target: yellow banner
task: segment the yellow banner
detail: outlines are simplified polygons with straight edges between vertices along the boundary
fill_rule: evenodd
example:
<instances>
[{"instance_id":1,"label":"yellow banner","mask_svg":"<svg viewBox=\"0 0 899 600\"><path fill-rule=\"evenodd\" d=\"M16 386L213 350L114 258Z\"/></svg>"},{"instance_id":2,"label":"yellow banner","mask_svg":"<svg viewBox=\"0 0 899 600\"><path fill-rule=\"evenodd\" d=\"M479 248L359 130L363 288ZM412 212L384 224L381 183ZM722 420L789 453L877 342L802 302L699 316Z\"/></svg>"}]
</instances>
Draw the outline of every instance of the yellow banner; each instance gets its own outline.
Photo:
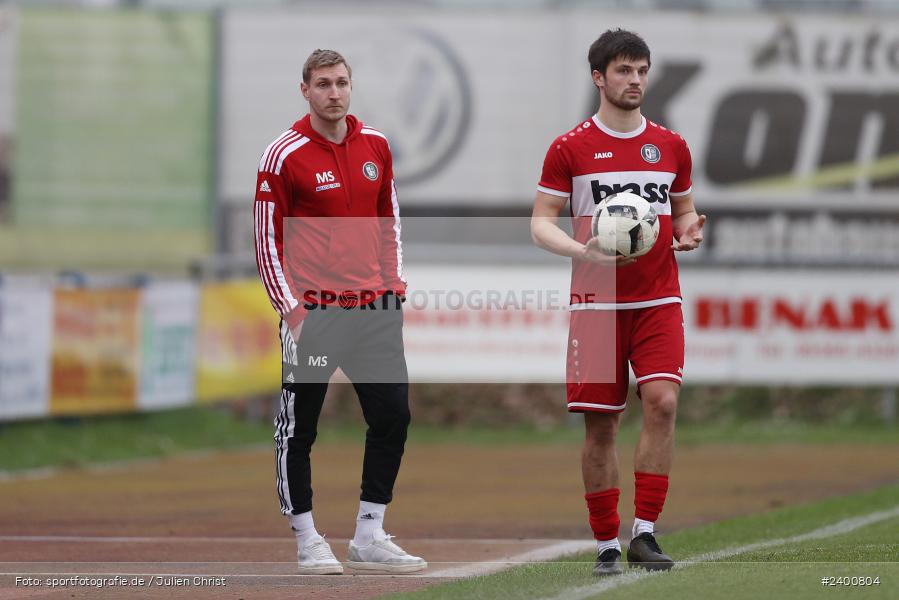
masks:
<instances>
[{"instance_id":1,"label":"yellow banner","mask_svg":"<svg viewBox=\"0 0 899 600\"><path fill-rule=\"evenodd\" d=\"M273 392L280 388L281 376L281 351L278 330L279 317L272 307L260 282L255 280L204 285L201 292L197 370L197 397L199 402L209 402L255 394Z\"/></svg>"},{"instance_id":2,"label":"yellow banner","mask_svg":"<svg viewBox=\"0 0 899 600\"><path fill-rule=\"evenodd\" d=\"M109 290L59 290L55 291L50 411L51 415L68 415L131 411L136 409L137 378L139 366L139 294L138 290L113 289Z\"/></svg>"}]
</instances>

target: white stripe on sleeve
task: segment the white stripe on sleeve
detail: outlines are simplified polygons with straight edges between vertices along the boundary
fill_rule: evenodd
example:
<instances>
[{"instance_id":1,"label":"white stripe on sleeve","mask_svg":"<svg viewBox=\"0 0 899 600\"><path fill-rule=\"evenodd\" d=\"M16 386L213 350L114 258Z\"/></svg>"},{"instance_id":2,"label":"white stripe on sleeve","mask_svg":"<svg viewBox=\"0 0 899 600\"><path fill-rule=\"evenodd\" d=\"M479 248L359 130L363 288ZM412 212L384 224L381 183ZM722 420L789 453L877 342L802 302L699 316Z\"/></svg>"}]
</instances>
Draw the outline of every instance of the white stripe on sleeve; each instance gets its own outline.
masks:
<instances>
[{"instance_id":1,"label":"white stripe on sleeve","mask_svg":"<svg viewBox=\"0 0 899 600\"><path fill-rule=\"evenodd\" d=\"M264 171L269 172L273 172L273 168L278 158L285 148L293 142L303 138L298 132L293 132L278 142L269 155L265 165Z\"/></svg>"},{"instance_id":2,"label":"white stripe on sleeve","mask_svg":"<svg viewBox=\"0 0 899 600\"><path fill-rule=\"evenodd\" d=\"M384 134L377 130L365 127L361 128L361 134L372 135L377 136L387 140L387 138Z\"/></svg>"},{"instance_id":3,"label":"white stripe on sleeve","mask_svg":"<svg viewBox=\"0 0 899 600\"><path fill-rule=\"evenodd\" d=\"M401 235L401 228L400 211L394 179L391 179L391 198L394 215L394 223L393 228L395 232L397 267L397 275L404 284L407 283L403 276L403 257Z\"/></svg>"},{"instance_id":4,"label":"white stripe on sleeve","mask_svg":"<svg viewBox=\"0 0 899 600\"><path fill-rule=\"evenodd\" d=\"M269 145L264 152L261 158L259 166L259 171L263 171L268 162L269 157L274 148L283 140L295 132L292 130L287 130L279 136L271 143Z\"/></svg>"},{"instance_id":5,"label":"white stripe on sleeve","mask_svg":"<svg viewBox=\"0 0 899 600\"><path fill-rule=\"evenodd\" d=\"M281 151L273 172L277 175L280 174L281 168L284 161L290 154L310 141L309 138L302 137L294 141L288 146Z\"/></svg>"},{"instance_id":6,"label":"white stripe on sleeve","mask_svg":"<svg viewBox=\"0 0 899 600\"><path fill-rule=\"evenodd\" d=\"M259 273L272 305L275 310L281 315L285 314L285 308L282 299L278 294L274 286L272 278L273 274L266 250L267 244L266 228L265 224L266 210L265 206L273 203L263 202L256 202L255 207L255 237L257 258L257 262Z\"/></svg>"},{"instance_id":7,"label":"white stripe on sleeve","mask_svg":"<svg viewBox=\"0 0 899 600\"><path fill-rule=\"evenodd\" d=\"M571 196L571 192L564 192L543 186L538 185L537 190L544 193L554 196L560 197L567 198Z\"/></svg>"},{"instance_id":8,"label":"white stripe on sleeve","mask_svg":"<svg viewBox=\"0 0 899 600\"><path fill-rule=\"evenodd\" d=\"M669 191L669 196L674 197L678 197L687 195L691 193L692 191L692 186L684 191L676 192Z\"/></svg>"},{"instance_id":9,"label":"white stripe on sleeve","mask_svg":"<svg viewBox=\"0 0 899 600\"><path fill-rule=\"evenodd\" d=\"M275 207L274 203L267 202L267 217L266 221L267 225L267 249L269 257L274 273L274 281L282 296L285 300L287 305L284 315L296 308L298 302L294 297L287 283L277 251L275 232L273 220L273 215Z\"/></svg>"}]
</instances>

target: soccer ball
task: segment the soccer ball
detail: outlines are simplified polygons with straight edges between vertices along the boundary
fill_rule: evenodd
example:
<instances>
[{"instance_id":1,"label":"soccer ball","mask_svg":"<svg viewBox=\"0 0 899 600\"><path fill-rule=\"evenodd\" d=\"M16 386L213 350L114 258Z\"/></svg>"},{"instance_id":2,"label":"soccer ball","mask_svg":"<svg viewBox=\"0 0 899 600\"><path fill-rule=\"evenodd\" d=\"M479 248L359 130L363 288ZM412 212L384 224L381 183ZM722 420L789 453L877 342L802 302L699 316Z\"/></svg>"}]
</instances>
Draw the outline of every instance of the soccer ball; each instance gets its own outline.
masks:
<instances>
[{"instance_id":1,"label":"soccer ball","mask_svg":"<svg viewBox=\"0 0 899 600\"><path fill-rule=\"evenodd\" d=\"M657 214L648 201L635 193L623 192L608 197L598 204L593 214L591 225L592 235L597 238L600 250L607 255L634 258L644 255L651 250L659 234L659 223Z\"/></svg>"}]
</instances>

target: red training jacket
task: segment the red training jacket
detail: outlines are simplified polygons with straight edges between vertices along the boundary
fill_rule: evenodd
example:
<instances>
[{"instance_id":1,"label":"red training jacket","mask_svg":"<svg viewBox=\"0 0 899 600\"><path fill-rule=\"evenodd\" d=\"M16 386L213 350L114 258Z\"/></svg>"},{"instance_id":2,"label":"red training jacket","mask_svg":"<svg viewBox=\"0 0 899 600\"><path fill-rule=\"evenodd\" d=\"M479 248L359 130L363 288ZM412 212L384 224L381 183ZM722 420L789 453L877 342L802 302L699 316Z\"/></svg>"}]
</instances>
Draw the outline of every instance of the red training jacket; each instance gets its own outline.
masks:
<instances>
[{"instance_id":1,"label":"red training jacket","mask_svg":"<svg viewBox=\"0 0 899 600\"><path fill-rule=\"evenodd\" d=\"M328 141L313 130L308 114L270 143L261 157L257 176L254 218L257 266L272 305L292 329L299 324L308 310L303 305L339 302L342 306L366 303L389 291L405 295L406 283L403 277L400 215L393 175L392 157L386 137L379 131L366 126L351 114L346 117L348 133L339 145Z\"/></svg>"}]
</instances>

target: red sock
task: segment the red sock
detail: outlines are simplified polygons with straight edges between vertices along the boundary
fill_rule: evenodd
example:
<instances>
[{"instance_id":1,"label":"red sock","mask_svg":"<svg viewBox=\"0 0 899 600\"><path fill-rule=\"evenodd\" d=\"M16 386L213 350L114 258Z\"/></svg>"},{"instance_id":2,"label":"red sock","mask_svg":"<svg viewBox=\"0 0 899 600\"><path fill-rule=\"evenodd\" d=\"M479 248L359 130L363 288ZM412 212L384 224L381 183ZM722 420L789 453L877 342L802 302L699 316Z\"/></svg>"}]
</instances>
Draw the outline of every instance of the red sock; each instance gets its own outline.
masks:
<instances>
[{"instance_id":1,"label":"red sock","mask_svg":"<svg viewBox=\"0 0 899 600\"><path fill-rule=\"evenodd\" d=\"M664 505L669 483L669 479L667 475L638 472L635 472L635 516L640 519L655 522L661 512Z\"/></svg>"},{"instance_id":2,"label":"red sock","mask_svg":"<svg viewBox=\"0 0 899 600\"><path fill-rule=\"evenodd\" d=\"M589 522L596 540L605 541L617 538L619 532L620 520L617 508L620 492L619 488L611 488L598 492L589 493L585 495L589 513Z\"/></svg>"}]
</instances>

